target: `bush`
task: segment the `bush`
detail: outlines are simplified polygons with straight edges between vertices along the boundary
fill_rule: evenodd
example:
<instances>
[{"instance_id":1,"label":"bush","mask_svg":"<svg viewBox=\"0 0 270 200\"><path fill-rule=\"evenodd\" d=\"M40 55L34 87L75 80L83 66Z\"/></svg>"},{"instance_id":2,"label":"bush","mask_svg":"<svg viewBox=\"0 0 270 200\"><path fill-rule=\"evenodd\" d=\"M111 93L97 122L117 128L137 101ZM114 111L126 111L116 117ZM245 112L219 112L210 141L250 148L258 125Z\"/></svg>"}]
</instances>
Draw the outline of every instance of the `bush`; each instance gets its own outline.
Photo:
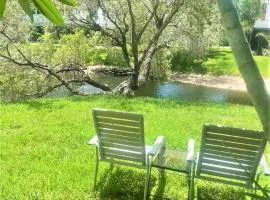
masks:
<instances>
[{"instance_id":1,"label":"bush","mask_svg":"<svg viewBox=\"0 0 270 200\"><path fill-rule=\"evenodd\" d=\"M150 72L150 79L153 80L167 80L169 76L170 68L170 62L168 58L169 58L168 51L164 49L161 49L157 51L153 58L152 62L152 66Z\"/></svg>"},{"instance_id":2,"label":"bush","mask_svg":"<svg viewBox=\"0 0 270 200\"><path fill-rule=\"evenodd\" d=\"M1 63L0 72L0 100L3 101L15 101L20 100L24 98L27 98L27 94L32 94L42 90L44 88L50 85L50 84L54 84L55 80L51 78L49 79L43 76L42 73L36 72L36 71L29 68L28 67L23 69L17 67L10 63Z\"/></svg>"},{"instance_id":3,"label":"bush","mask_svg":"<svg viewBox=\"0 0 270 200\"><path fill-rule=\"evenodd\" d=\"M173 51L171 54L170 62L171 70L176 71L187 72L196 71L200 71L202 70L201 66L201 62L205 59L203 57L199 57L191 52L187 50L183 49L180 49Z\"/></svg>"},{"instance_id":4,"label":"bush","mask_svg":"<svg viewBox=\"0 0 270 200\"><path fill-rule=\"evenodd\" d=\"M83 30L76 30L74 34L63 35L59 41L59 46L53 56L55 60L55 62L59 62L60 60L60 64L65 65L72 63L80 65L85 65L87 62L88 53L89 49L93 46L90 42L84 35L84 34Z\"/></svg>"},{"instance_id":5,"label":"bush","mask_svg":"<svg viewBox=\"0 0 270 200\"><path fill-rule=\"evenodd\" d=\"M98 46L94 46L96 47L91 47L88 51L87 64L94 65L106 65L113 66L126 67L127 65L125 60L123 57L121 49L117 47L105 48L107 47Z\"/></svg>"},{"instance_id":6,"label":"bush","mask_svg":"<svg viewBox=\"0 0 270 200\"><path fill-rule=\"evenodd\" d=\"M63 65L67 65L70 63L81 65L97 65L99 64L104 65L119 66L123 67L126 66L125 58L124 60L121 49L117 47L112 47L108 48L100 46L96 46L97 42L97 38L94 34L90 39L86 37L83 30L76 30L74 34L63 35L59 41L59 46L56 51L53 55L55 62L59 62Z\"/></svg>"},{"instance_id":7,"label":"bush","mask_svg":"<svg viewBox=\"0 0 270 200\"><path fill-rule=\"evenodd\" d=\"M256 45L256 51L257 55L263 55L263 49L268 49L269 47L269 43L266 37L263 33L258 33L258 35L257 33L255 37Z\"/></svg>"},{"instance_id":8,"label":"bush","mask_svg":"<svg viewBox=\"0 0 270 200\"><path fill-rule=\"evenodd\" d=\"M123 56L122 51L119 47L112 47L107 49L107 56L104 62L105 65L110 65L115 66L126 67L127 65L127 64Z\"/></svg>"}]
</instances>

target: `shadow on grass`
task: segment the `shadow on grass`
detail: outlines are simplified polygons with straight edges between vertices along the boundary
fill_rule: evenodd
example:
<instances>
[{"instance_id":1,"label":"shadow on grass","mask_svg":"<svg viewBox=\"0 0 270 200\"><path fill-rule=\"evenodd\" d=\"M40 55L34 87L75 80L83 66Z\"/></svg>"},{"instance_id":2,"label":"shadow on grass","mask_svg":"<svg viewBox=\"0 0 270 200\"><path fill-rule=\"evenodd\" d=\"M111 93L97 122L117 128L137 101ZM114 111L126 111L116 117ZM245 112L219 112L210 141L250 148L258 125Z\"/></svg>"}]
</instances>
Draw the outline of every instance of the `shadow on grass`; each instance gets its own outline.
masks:
<instances>
[{"instance_id":1,"label":"shadow on grass","mask_svg":"<svg viewBox=\"0 0 270 200\"><path fill-rule=\"evenodd\" d=\"M221 50L210 50L210 51L207 56L207 58L212 58L210 59L219 58L225 58L223 57L229 54L229 52L225 52Z\"/></svg>"},{"instance_id":2,"label":"shadow on grass","mask_svg":"<svg viewBox=\"0 0 270 200\"><path fill-rule=\"evenodd\" d=\"M144 190L146 173L144 170L129 169L121 167L115 167L113 170L107 169L102 173L100 173L100 177L97 186L97 190L99 198L100 199L111 199L128 200L126 199L133 200L142 199L144 194ZM149 192L155 186L157 179L153 176L151 176L151 182L149 188Z\"/></svg>"},{"instance_id":3,"label":"shadow on grass","mask_svg":"<svg viewBox=\"0 0 270 200\"><path fill-rule=\"evenodd\" d=\"M153 196L152 200L157 200L164 199L164 196L166 184L166 177L164 173L161 173L161 176L159 178L159 183L155 193Z\"/></svg>"},{"instance_id":4,"label":"shadow on grass","mask_svg":"<svg viewBox=\"0 0 270 200\"><path fill-rule=\"evenodd\" d=\"M34 109L38 110L43 109L61 109L65 107L65 105L61 103L61 104L58 103L59 99L55 98L56 99L50 98L39 98L35 99L32 99L22 100L7 102L1 102L2 104L9 105L14 105L19 104L28 106L30 109Z\"/></svg>"},{"instance_id":5,"label":"shadow on grass","mask_svg":"<svg viewBox=\"0 0 270 200\"><path fill-rule=\"evenodd\" d=\"M200 200L245 200L245 190L242 188L231 187L219 184L216 184L204 182L203 185L201 184L198 186L197 191L197 199Z\"/></svg>"}]
</instances>

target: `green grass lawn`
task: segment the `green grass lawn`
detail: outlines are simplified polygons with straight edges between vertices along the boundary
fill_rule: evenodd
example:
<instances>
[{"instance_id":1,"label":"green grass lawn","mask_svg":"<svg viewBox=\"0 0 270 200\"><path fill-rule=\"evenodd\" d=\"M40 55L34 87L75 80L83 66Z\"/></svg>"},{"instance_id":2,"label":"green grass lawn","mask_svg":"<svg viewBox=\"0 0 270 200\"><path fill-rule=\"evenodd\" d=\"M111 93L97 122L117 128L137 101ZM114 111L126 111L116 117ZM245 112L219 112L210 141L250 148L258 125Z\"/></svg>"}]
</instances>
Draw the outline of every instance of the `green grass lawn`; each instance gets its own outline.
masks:
<instances>
[{"instance_id":1,"label":"green grass lawn","mask_svg":"<svg viewBox=\"0 0 270 200\"><path fill-rule=\"evenodd\" d=\"M196 151L198 150L200 142L202 123L209 123L254 129L260 129L260 123L253 107L248 106L202 102L192 102L143 98L133 98L102 96L92 96L90 97L72 97L68 98L31 100L17 103L2 103L0 109L1 114L0 123L0 199L134 199L141 199L143 194L144 178L145 174L143 170L135 170L125 167L115 168L112 173L109 173L107 164L101 164L98 192L94 193L92 190L95 161L95 152L93 147L87 145L88 139L95 134L91 114L91 108L104 108L142 113L145 120L145 136L147 144L152 144L158 135L164 135L167 139L167 147L186 150L188 138L193 137L196 142ZM185 178L177 175L167 175L166 184L159 182L157 174L154 169L151 186L151 194L160 194L165 192L165 197L172 199L186 199L187 191ZM197 181L202 187L207 199L240 199L224 185L219 189L211 184ZM262 179L262 184L266 183L267 179Z\"/></svg>"},{"instance_id":2,"label":"green grass lawn","mask_svg":"<svg viewBox=\"0 0 270 200\"><path fill-rule=\"evenodd\" d=\"M207 72L208 73L215 75L225 75L223 74L230 75L239 75L239 71L235 60L232 53L231 48L217 48L215 49L211 49L208 58L208 60L202 64L202 66ZM270 57L262 56L254 56L260 71L264 77L270 77Z\"/></svg>"}]
</instances>

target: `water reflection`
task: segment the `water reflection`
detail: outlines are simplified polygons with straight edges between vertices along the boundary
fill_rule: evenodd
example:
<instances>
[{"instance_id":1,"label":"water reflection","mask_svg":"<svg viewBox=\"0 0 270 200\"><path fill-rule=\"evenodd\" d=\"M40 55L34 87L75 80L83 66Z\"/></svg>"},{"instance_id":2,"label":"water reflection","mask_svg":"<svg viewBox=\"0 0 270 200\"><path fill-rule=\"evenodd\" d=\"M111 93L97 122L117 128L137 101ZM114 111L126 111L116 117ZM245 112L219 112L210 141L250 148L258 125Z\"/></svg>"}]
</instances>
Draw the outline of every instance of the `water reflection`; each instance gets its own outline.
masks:
<instances>
[{"instance_id":1,"label":"water reflection","mask_svg":"<svg viewBox=\"0 0 270 200\"><path fill-rule=\"evenodd\" d=\"M174 99L197 100L203 100L215 102L227 102L241 104L252 105L251 100L246 92L235 91L222 89L212 88L190 84L178 83L171 82L161 83L156 82L152 82L136 91L136 96L146 96L158 98L170 98Z\"/></svg>"},{"instance_id":2,"label":"water reflection","mask_svg":"<svg viewBox=\"0 0 270 200\"><path fill-rule=\"evenodd\" d=\"M167 98L185 100L190 100L194 101L198 100L202 100L214 102L226 102L239 104L252 105L251 101L247 93L238 91L229 90L213 88L202 86L190 84L186 84L177 82L167 82L163 83L155 82L149 82L145 87L141 88L135 92L135 96L145 96L157 98ZM112 88L116 87L116 86L126 79L126 77L118 77L110 75L95 74L90 77L99 82L106 84ZM98 93L103 91L99 89L87 84L75 87L79 87L80 91L89 94ZM70 96L69 92L64 88L59 88L49 95L47 96Z\"/></svg>"}]
</instances>

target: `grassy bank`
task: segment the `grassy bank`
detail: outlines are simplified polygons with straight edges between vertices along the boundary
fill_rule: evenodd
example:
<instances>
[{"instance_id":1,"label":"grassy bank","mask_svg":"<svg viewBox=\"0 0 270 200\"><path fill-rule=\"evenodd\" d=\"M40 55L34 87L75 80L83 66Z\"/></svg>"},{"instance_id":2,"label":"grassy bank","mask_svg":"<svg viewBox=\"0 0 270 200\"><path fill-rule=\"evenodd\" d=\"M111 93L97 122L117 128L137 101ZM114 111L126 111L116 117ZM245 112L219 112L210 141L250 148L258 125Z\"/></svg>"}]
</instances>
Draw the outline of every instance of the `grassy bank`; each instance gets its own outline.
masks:
<instances>
[{"instance_id":1,"label":"grassy bank","mask_svg":"<svg viewBox=\"0 0 270 200\"><path fill-rule=\"evenodd\" d=\"M0 133L0 199L133 199L140 199L143 193L144 171L135 171L125 167L117 168L112 173L108 175L108 165L103 164L101 168L99 189L97 194L92 192L92 188L95 160L94 148L87 145L88 140L94 133L94 129L90 110L95 107L143 113L145 120L145 132L146 144L151 144L158 135L166 135L168 147L186 150L188 138L193 137L196 142L196 150L198 150L200 141L202 123L209 123L254 129L260 129L260 124L253 107L228 104L219 104L203 102L191 102L153 99L149 98L132 98L101 96L76 97L57 99L49 99L25 101L20 103L1 104ZM177 175L167 175L165 189L161 187L154 171L151 187L151 194L157 194L164 190L165 196L171 199L185 199L187 192L185 179ZM206 195L215 195L216 199L233 199L230 192L223 188L220 193L211 188ZM236 195L232 196L238 199Z\"/></svg>"},{"instance_id":2,"label":"grassy bank","mask_svg":"<svg viewBox=\"0 0 270 200\"><path fill-rule=\"evenodd\" d=\"M203 67L206 71L208 73L216 75L240 75L237 65L230 48L217 48L210 50L210 52L208 58L208 60L202 64L202 69ZM258 66L261 73L264 77L270 77L270 57L262 56L254 56Z\"/></svg>"}]
</instances>

